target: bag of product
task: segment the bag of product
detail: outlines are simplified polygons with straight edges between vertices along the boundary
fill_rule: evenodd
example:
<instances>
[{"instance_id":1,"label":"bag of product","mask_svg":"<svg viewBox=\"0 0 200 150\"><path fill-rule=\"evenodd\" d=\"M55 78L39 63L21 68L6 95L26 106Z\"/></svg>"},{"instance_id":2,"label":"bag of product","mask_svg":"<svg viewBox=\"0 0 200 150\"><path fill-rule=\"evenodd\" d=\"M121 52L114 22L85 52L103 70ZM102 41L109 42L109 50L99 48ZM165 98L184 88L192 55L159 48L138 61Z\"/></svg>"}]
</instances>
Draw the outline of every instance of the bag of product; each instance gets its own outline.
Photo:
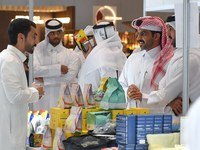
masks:
<instances>
[{"instance_id":1,"label":"bag of product","mask_svg":"<svg viewBox=\"0 0 200 150\"><path fill-rule=\"evenodd\" d=\"M66 108L70 108L72 105L72 103L71 94L67 83L61 83L60 89L58 102L57 107L62 109Z\"/></svg>"},{"instance_id":2,"label":"bag of product","mask_svg":"<svg viewBox=\"0 0 200 150\"><path fill-rule=\"evenodd\" d=\"M86 109L89 108L95 108L95 102L93 93L92 88L92 84L86 84L84 85L84 89L83 96L84 106Z\"/></svg>"},{"instance_id":3,"label":"bag of product","mask_svg":"<svg viewBox=\"0 0 200 150\"><path fill-rule=\"evenodd\" d=\"M65 131L72 132L70 133L75 133L79 117L80 117L82 111L82 107L78 107L72 106L71 111L71 112L65 123Z\"/></svg>"},{"instance_id":4,"label":"bag of product","mask_svg":"<svg viewBox=\"0 0 200 150\"><path fill-rule=\"evenodd\" d=\"M125 109L126 107L126 100L124 91L122 87L116 78L108 78L107 90L106 91L102 100L100 104L100 108L107 109L105 110L112 109Z\"/></svg>"},{"instance_id":5,"label":"bag of product","mask_svg":"<svg viewBox=\"0 0 200 150\"><path fill-rule=\"evenodd\" d=\"M82 110L78 119L76 128L76 132L82 132Z\"/></svg>"},{"instance_id":6,"label":"bag of product","mask_svg":"<svg viewBox=\"0 0 200 150\"><path fill-rule=\"evenodd\" d=\"M46 125L47 129L44 135L43 140L43 146L42 144L43 150L50 150L48 149L52 148L52 139L51 130L49 125Z\"/></svg>"},{"instance_id":7,"label":"bag of product","mask_svg":"<svg viewBox=\"0 0 200 150\"><path fill-rule=\"evenodd\" d=\"M81 89L79 85L77 85L73 90L75 89L75 92L73 100L73 106L78 106L79 108L79 106L83 108L84 108L83 98Z\"/></svg>"},{"instance_id":8,"label":"bag of product","mask_svg":"<svg viewBox=\"0 0 200 150\"><path fill-rule=\"evenodd\" d=\"M109 111L99 111L97 112L89 112L87 115L87 129L90 130L94 130L96 125L105 125L108 118L110 121L111 117L111 112Z\"/></svg>"},{"instance_id":9,"label":"bag of product","mask_svg":"<svg viewBox=\"0 0 200 150\"><path fill-rule=\"evenodd\" d=\"M65 131L61 128L57 127L55 132L55 136L53 142L53 146L52 150L65 150L63 143L62 143L65 139Z\"/></svg>"}]
</instances>

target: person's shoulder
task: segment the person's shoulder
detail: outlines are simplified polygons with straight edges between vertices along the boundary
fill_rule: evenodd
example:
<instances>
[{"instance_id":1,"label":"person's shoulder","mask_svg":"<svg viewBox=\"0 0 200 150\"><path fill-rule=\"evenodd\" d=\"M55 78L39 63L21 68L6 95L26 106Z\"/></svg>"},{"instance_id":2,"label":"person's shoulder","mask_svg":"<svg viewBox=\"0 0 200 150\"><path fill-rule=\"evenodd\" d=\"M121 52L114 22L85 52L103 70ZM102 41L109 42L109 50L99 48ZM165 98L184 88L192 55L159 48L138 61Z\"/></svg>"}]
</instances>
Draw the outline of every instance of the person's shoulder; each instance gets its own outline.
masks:
<instances>
[{"instance_id":1,"label":"person's shoulder","mask_svg":"<svg viewBox=\"0 0 200 150\"><path fill-rule=\"evenodd\" d=\"M45 41L44 40L40 42L36 45L34 52L36 50L41 50L41 47L42 49L45 45Z\"/></svg>"},{"instance_id":2,"label":"person's shoulder","mask_svg":"<svg viewBox=\"0 0 200 150\"><path fill-rule=\"evenodd\" d=\"M0 60L2 64L2 62L7 63L11 63L16 64L16 57L14 53L11 51L6 50L8 49L4 49L0 54Z\"/></svg>"}]
</instances>

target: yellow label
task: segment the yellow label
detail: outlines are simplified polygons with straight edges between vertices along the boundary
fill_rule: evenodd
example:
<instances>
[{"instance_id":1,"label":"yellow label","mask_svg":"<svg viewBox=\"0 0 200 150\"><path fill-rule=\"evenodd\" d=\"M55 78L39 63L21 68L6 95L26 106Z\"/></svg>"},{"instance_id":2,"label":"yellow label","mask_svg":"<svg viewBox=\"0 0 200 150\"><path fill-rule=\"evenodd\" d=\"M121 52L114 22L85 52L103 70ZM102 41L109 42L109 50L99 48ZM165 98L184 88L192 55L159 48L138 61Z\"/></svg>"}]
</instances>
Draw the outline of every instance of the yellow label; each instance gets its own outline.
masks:
<instances>
[{"instance_id":1,"label":"yellow label","mask_svg":"<svg viewBox=\"0 0 200 150\"><path fill-rule=\"evenodd\" d=\"M60 96L59 99L59 104L61 102L62 98L62 96Z\"/></svg>"},{"instance_id":2,"label":"yellow label","mask_svg":"<svg viewBox=\"0 0 200 150\"><path fill-rule=\"evenodd\" d=\"M57 143L56 139L53 143L53 149L54 149Z\"/></svg>"},{"instance_id":3,"label":"yellow label","mask_svg":"<svg viewBox=\"0 0 200 150\"><path fill-rule=\"evenodd\" d=\"M69 127L72 123L72 119L69 119L67 122L67 127Z\"/></svg>"}]
</instances>

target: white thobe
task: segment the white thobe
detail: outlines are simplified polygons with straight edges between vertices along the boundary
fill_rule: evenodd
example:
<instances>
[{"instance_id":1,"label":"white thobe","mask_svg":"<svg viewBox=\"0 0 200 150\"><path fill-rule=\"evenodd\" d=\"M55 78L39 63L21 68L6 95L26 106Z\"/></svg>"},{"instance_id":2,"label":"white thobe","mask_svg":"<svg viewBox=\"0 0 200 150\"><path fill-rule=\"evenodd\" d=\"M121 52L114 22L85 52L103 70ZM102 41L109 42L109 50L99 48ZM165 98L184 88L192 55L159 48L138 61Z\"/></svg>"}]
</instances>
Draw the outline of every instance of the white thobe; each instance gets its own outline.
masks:
<instances>
[{"instance_id":1,"label":"white thobe","mask_svg":"<svg viewBox=\"0 0 200 150\"><path fill-rule=\"evenodd\" d=\"M78 70L78 64L77 66L78 59L77 55L71 50L64 47L61 43L55 47L48 43L47 45L45 41L41 41L37 46L34 51L33 59L34 67L34 78L37 77L43 77L44 82L42 83L35 80L36 83L41 83L44 89L45 93L45 94L41 99L41 100L36 103L33 104L33 109L36 110L44 109L49 111L51 107L56 107L57 105L61 83L70 83L74 82L74 80L77 74ZM62 74L61 71L61 65L65 65L69 68L67 74Z\"/></svg>"},{"instance_id":2,"label":"white thobe","mask_svg":"<svg viewBox=\"0 0 200 150\"><path fill-rule=\"evenodd\" d=\"M125 95L127 99L127 108L134 107L139 107L146 108L150 109L150 113L154 113L154 109L156 112L162 111L161 112L164 110L160 110L159 104L147 105L148 95L151 91L150 85L152 76L152 71L153 65L157 56L161 50L160 46L158 46L146 52L146 50L141 51L133 54L129 57L124 66L123 70L119 79L119 81L123 88L125 92ZM142 94L142 101L140 104L139 100L129 99L127 97L127 93L128 87L132 84L133 84L137 86Z\"/></svg>"},{"instance_id":3,"label":"white thobe","mask_svg":"<svg viewBox=\"0 0 200 150\"><path fill-rule=\"evenodd\" d=\"M179 121L179 117L176 117L169 106L166 107L166 105L177 97L180 96L182 97L183 77L183 49L179 48L174 51L174 55L170 61L168 67L167 71L165 75L162 79L159 84L159 90L157 91L152 91L149 96L148 103L148 104L152 104L159 103L161 107L165 108L165 113L169 113L173 115L173 121ZM189 96L193 102L194 101L195 101L200 94L199 92L200 90L200 52L196 49L190 49L189 56Z\"/></svg>"},{"instance_id":4,"label":"white thobe","mask_svg":"<svg viewBox=\"0 0 200 150\"><path fill-rule=\"evenodd\" d=\"M0 146L2 150L26 150L27 127L27 123L28 103L38 101L39 97L38 91L34 88L28 88L27 83L23 62L25 61L26 57L23 53L13 46L8 45L7 49L3 50L0 54L0 71L1 69L0 78L0 97L1 95L0 101L1 105L0 106Z\"/></svg>"},{"instance_id":5,"label":"white thobe","mask_svg":"<svg viewBox=\"0 0 200 150\"><path fill-rule=\"evenodd\" d=\"M79 71L78 80L78 84L80 85L82 93L83 91L84 93L84 85L87 84L92 84L92 90L96 90L100 86L100 82L101 78L107 77L116 78L117 78L117 74L116 70L114 70L106 66L103 66L98 68L87 74L88 66L89 65L86 60L86 62L82 64L81 70Z\"/></svg>"},{"instance_id":6,"label":"white thobe","mask_svg":"<svg viewBox=\"0 0 200 150\"><path fill-rule=\"evenodd\" d=\"M80 86L82 91L84 91L84 85L87 84L92 84L92 89L95 90L100 87L100 82L101 78L105 77L118 78L120 74L127 59L123 52L122 51L122 47L121 40L118 34L118 32L116 32L113 36L101 42L94 47L85 60L79 72L78 77L78 83Z\"/></svg>"}]
</instances>

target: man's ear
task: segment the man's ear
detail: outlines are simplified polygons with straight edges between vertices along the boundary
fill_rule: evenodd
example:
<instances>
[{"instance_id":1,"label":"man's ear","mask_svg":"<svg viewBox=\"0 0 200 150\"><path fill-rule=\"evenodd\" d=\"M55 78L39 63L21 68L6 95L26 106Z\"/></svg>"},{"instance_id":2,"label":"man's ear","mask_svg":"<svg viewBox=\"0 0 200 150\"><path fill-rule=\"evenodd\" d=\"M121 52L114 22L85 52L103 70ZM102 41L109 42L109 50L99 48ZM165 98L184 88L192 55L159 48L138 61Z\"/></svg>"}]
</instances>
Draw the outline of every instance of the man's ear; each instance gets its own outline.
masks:
<instances>
[{"instance_id":1,"label":"man's ear","mask_svg":"<svg viewBox=\"0 0 200 150\"><path fill-rule=\"evenodd\" d=\"M17 42L21 42L20 43L24 41L25 40L25 36L21 33L19 33L17 37Z\"/></svg>"},{"instance_id":2,"label":"man's ear","mask_svg":"<svg viewBox=\"0 0 200 150\"><path fill-rule=\"evenodd\" d=\"M160 33L155 33L154 36L155 41L156 40L160 40L160 35L161 37Z\"/></svg>"}]
</instances>

